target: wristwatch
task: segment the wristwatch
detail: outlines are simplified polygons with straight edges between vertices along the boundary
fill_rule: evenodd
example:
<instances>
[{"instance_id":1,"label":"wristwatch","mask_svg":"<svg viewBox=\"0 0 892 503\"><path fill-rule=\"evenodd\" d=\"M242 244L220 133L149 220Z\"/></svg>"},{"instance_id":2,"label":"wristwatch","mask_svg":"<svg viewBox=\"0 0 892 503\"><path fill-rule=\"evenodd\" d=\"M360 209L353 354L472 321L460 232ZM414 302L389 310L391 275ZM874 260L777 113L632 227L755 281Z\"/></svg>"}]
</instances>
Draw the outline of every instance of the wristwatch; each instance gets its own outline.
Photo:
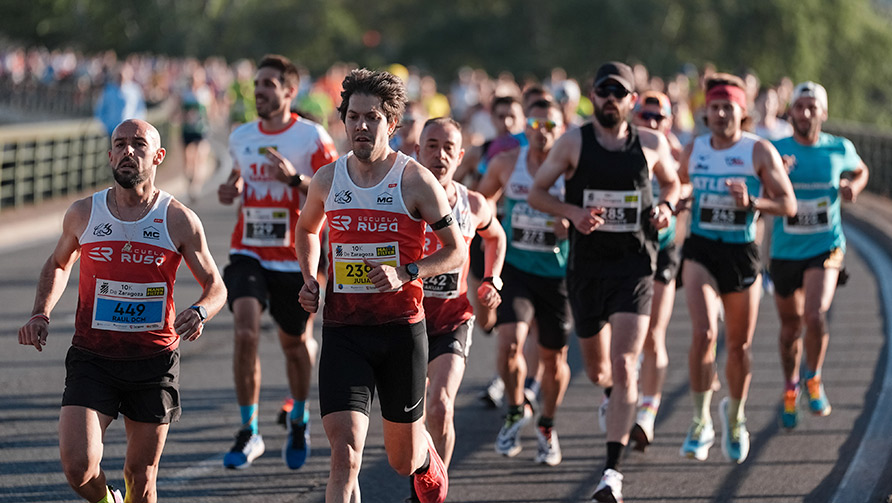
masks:
<instances>
[{"instance_id":1,"label":"wristwatch","mask_svg":"<svg viewBox=\"0 0 892 503\"><path fill-rule=\"evenodd\" d=\"M667 200L661 200L657 205L657 206L662 205L666 205L672 214L676 214L676 207L674 204Z\"/></svg>"},{"instance_id":2,"label":"wristwatch","mask_svg":"<svg viewBox=\"0 0 892 503\"><path fill-rule=\"evenodd\" d=\"M300 173L296 173L298 174L293 175L290 180L288 184L289 186L293 187L297 187L301 185L303 181L306 177L302 174Z\"/></svg>"},{"instance_id":3,"label":"wristwatch","mask_svg":"<svg viewBox=\"0 0 892 503\"><path fill-rule=\"evenodd\" d=\"M491 283L497 292L501 293L503 286L503 282L500 277L494 276L488 276L483 278L482 278L481 282L487 282Z\"/></svg>"},{"instance_id":4,"label":"wristwatch","mask_svg":"<svg viewBox=\"0 0 892 503\"><path fill-rule=\"evenodd\" d=\"M416 263L413 262L406 265L405 267L411 281L418 279L419 275L419 269Z\"/></svg>"},{"instance_id":5,"label":"wristwatch","mask_svg":"<svg viewBox=\"0 0 892 503\"><path fill-rule=\"evenodd\" d=\"M199 317L202 324L204 324L208 317L208 313L205 307L200 305L192 305L189 309L196 311Z\"/></svg>"}]
</instances>

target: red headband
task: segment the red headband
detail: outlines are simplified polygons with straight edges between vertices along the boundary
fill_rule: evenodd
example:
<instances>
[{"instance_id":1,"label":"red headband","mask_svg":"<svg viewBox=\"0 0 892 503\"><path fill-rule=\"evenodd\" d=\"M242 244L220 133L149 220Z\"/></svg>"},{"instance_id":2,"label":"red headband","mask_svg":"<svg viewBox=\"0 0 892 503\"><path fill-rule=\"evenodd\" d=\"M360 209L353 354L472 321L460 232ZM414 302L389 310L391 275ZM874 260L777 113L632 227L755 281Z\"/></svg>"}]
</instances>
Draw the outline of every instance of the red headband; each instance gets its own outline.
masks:
<instances>
[{"instance_id":1,"label":"red headband","mask_svg":"<svg viewBox=\"0 0 892 503\"><path fill-rule=\"evenodd\" d=\"M711 101L718 99L724 99L738 104L743 110L747 110L747 103L746 94L744 90L736 86L728 85L718 85L709 90L706 95L706 102L707 106Z\"/></svg>"}]
</instances>

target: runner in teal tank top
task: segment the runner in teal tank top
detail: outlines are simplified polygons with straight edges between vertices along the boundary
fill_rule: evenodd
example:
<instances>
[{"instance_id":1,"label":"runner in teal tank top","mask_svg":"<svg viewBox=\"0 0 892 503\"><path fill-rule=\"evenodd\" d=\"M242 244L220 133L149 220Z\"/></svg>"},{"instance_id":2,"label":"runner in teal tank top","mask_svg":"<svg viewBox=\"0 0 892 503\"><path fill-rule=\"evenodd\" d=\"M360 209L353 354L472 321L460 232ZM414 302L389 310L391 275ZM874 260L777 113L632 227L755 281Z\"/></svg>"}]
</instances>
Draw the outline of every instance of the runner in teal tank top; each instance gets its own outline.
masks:
<instances>
[{"instance_id":1,"label":"runner in teal tank top","mask_svg":"<svg viewBox=\"0 0 892 503\"><path fill-rule=\"evenodd\" d=\"M827 117L827 94L822 86L813 82L805 82L795 87L789 116L794 130L793 136L775 143L786 164L797 200L798 210L796 215L776 219L772 237L770 273L775 283L775 300L781 322L779 347L785 383L780 413L782 425L788 429L796 428L799 419L798 406L800 394L800 363L803 345L800 327L805 327L806 368L804 372L810 412L821 417L830 414L831 408L822 383L821 372L829 341L826 314L830 309L837 285L845 282L843 263L845 244L840 215L840 200L854 201L867 183L868 170L849 140L821 132L822 124Z\"/></svg>"}]
</instances>

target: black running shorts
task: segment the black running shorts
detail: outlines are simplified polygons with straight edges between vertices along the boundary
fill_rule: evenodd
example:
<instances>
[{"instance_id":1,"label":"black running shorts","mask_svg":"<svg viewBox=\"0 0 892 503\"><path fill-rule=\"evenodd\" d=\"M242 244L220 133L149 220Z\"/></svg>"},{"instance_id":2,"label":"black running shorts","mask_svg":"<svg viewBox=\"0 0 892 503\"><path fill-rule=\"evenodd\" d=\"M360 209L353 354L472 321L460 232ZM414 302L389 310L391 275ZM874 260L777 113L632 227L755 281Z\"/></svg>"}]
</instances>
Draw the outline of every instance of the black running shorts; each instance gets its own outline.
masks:
<instances>
[{"instance_id":1,"label":"black running shorts","mask_svg":"<svg viewBox=\"0 0 892 503\"><path fill-rule=\"evenodd\" d=\"M429 336L429 351L428 362L432 361L439 356L446 354L456 354L467 360L472 342L472 335L475 318L471 317L453 331L448 333L434 336Z\"/></svg>"},{"instance_id":2,"label":"black running shorts","mask_svg":"<svg viewBox=\"0 0 892 503\"><path fill-rule=\"evenodd\" d=\"M790 297L795 291L803 286L804 273L808 269L839 269L840 273L837 285L845 285L847 278L844 266L844 254L839 247L811 258L800 260L772 259L769 266L769 273L774 284L776 294L783 298Z\"/></svg>"},{"instance_id":3,"label":"black running shorts","mask_svg":"<svg viewBox=\"0 0 892 503\"><path fill-rule=\"evenodd\" d=\"M758 277L761 271L761 264L758 246L754 243L727 243L709 239L695 235L692 235L685 240L682 251L683 259L696 262L704 266L717 281L720 294L724 294L744 291L750 287Z\"/></svg>"},{"instance_id":4,"label":"black running shorts","mask_svg":"<svg viewBox=\"0 0 892 503\"><path fill-rule=\"evenodd\" d=\"M568 281L577 336L581 338L589 338L597 335L609 321L611 315L622 312L649 316L651 311L654 279L652 275L640 277L601 277L591 278L571 276Z\"/></svg>"},{"instance_id":5,"label":"black running shorts","mask_svg":"<svg viewBox=\"0 0 892 503\"><path fill-rule=\"evenodd\" d=\"M265 309L269 307L271 316L285 333L297 336L303 335L310 314L299 306L299 293L304 284L302 273L294 272L271 271L263 268L257 259L242 254L230 254L230 263L224 269L223 277L228 293L228 304L231 311L235 299L246 297L256 298Z\"/></svg>"},{"instance_id":6,"label":"black running shorts","mask_svg":"<svg viewBox=\"0 0 892 503\"><path fill-rule=\"evenodd\" d=\"M567 345L571 331L571 313L568 298L567 284L565 278L553 278L540 276L525 272L506 263L501 274L503 285L501 294L502 300L497 309L497 326L509 323L523 322L529 324L535 319L538 326L539 344L548 349L559 350Z\"/></svg>"}]
</instances>

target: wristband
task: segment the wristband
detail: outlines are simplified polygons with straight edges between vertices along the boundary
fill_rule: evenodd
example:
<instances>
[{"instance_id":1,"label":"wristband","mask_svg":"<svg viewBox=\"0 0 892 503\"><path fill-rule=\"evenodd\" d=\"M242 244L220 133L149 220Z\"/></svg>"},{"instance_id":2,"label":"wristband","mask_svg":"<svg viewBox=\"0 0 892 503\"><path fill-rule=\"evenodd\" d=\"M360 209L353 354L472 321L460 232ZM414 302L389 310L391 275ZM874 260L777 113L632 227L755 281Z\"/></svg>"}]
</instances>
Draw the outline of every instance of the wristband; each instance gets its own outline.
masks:
<instances>
[{"instance_id":1,"label":"wristband","mask_svg":"<svg viewBox=\"0 0 892 503\"><path fill-rule=\"evenodd\" d=\"M35 318L39 318L43 319L48 325L50 323L50 319L47 315L40 313L33 315L29 320L29 322L35 319Z\"/></svg>"},{"instance_id":2,"label":"wristband","mask_svg":"<svg viewBox=\"0 0 892 503\"><path fill-rule=\"evenodd\" d=\"M303 174L297 173L296 175L292 176L288 184L289 186L293 187L297 187L301 185L305 177Z\"/></svg>"}]
</instances>

